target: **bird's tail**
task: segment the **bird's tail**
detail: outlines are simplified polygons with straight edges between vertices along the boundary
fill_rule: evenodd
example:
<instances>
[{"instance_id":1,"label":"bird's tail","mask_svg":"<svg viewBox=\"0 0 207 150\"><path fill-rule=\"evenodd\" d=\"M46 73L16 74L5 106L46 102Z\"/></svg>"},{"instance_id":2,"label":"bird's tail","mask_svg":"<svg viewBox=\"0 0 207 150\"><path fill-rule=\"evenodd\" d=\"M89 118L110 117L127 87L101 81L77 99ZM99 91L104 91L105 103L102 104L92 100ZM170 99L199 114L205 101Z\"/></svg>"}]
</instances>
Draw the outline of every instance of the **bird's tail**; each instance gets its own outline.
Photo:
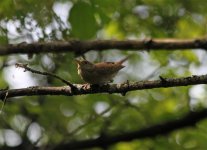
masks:
<instances>
[{"instance_id":1,"label":"bird's tail","mask_svg":"<svg viewBox=\"0 0 207 150\"><path fill-rule=\"evenodd\" d=\"M127 60L128 60L128 58L132 55L130 55L126 57L117 62L118 64L122 64L123 63Z\"/></svg>"}]
</instances>

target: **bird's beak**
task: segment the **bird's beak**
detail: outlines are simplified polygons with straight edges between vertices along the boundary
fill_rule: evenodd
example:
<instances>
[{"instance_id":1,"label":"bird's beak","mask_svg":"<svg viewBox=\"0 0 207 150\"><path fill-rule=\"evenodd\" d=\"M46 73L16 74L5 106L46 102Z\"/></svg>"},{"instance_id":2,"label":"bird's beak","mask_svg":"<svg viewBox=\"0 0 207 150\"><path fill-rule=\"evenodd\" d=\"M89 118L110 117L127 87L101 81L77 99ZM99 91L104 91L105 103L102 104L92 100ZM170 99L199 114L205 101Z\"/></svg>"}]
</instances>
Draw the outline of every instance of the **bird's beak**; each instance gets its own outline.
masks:
<instances>
[{"instance_id":1,"label":"bird's beak","mask_svg":"<svg viewBox=\"0 0 207 150\"><path fill-rule=\"evenodd\" d=\"M79 64L82 62L79 60L75 59L75 61L78 65Z\"/></svg>"},{"instance_id":2,"label":"bird's beak","mask_svg":"<svg viewBox=\"0 0 207 150\"><path fill-rule=\"evenodd\" d=\"M82 56L81 56L81 60L87 60Z\"/></svg>"}]
</instances>

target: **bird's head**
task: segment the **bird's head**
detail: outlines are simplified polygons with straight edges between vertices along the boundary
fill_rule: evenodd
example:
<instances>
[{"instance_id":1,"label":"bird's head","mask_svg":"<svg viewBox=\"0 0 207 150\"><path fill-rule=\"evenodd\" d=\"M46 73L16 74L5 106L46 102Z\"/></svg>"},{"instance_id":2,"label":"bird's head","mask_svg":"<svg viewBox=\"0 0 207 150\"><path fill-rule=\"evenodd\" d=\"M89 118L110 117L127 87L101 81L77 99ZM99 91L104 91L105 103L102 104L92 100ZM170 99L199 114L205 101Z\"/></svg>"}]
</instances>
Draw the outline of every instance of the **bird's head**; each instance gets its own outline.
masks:
<instances>
[{"instance_id":1,"label":"bird's head","mask_svg":"<svg viewBox=\"0 0 207 150\"><path fill-rule=\"evenodd\" d=\"M78 65L78 68L82 70L90 70L94 68L94 64L86 60L76 60L78 59L75 60Z\"/></svg>"}]
</instances>

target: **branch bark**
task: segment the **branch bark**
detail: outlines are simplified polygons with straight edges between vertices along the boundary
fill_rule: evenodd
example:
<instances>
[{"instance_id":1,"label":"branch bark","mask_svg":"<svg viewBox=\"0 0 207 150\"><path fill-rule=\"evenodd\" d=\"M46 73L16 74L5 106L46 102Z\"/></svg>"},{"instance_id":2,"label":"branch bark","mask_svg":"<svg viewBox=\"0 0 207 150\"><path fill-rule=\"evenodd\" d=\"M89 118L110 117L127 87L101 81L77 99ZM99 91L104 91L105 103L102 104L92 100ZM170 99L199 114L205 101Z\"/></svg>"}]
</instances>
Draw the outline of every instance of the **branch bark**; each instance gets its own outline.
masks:
<instances>
[{"instance_id":1,"label":"branch bark","mask_svg":"<svg viewBox=\"0 0 207 150\"><path fill-rule=\"evenodd\" d=\"M145 89L162 88L184 86L202 84L207 84L207 75L202 75L198 76L194 75L195 76L191 76L182 78L166 78L160 77L160 80L148 81L142 81L130 83L128 82L120 84L115 84L99 85L79 84L72 84L75 88L71 90L70 86L52 87L45 87L37 86L19 89L9 89L11 90L4 89L0 90L0 97L2 100L5 96L7 92L8 93L7 98L12 97L23 96L44 95L63 95L70 96L86 94L105 93L120 93L123 95L130 91L141 90Z\"/></svg>"},{"instance_id":2,"label":"branch bark","mask_svg":"<svg viewBox=\"0 0 207 150\"><path fill-rule=\"evenodd\" d=\"M53 150L72 149L79 149L95 147L107 147L118 142L125 141L130 141L136 139L150 138L154 137L158 135L164 135L173 131L179 129L191 126L193 126L199 121L207 117L207 109L202 110L197 112L191 112L182 118L175 120L159 124L136 131L126 133L119 135L109 136L105 136L94 139L85 140L73 142L66 143L58 146Z\"/></svg>"},{"instance_id":3,"label":"branch bark","mask_svg":"<svg viewBox=\"0 0 207 150\"><path fill-rule=\"evenodd\" d=\"M152 50L150 49L158 50L165 49L163 50L188 49L207 49L207 39L146 39L144 40L124 40L120 41L116 40L101 40L85 41L75 40L56 42L49 42L45 43L41 42L28 44L26 43L17 44L4 46L0 46L0 55L19 54L49 53L48 52L54 53L73 52L78 55L79 55L91 50L105 50L110 49L131 50L135 51L144 50Z\"/></svg>"}]
</instances>

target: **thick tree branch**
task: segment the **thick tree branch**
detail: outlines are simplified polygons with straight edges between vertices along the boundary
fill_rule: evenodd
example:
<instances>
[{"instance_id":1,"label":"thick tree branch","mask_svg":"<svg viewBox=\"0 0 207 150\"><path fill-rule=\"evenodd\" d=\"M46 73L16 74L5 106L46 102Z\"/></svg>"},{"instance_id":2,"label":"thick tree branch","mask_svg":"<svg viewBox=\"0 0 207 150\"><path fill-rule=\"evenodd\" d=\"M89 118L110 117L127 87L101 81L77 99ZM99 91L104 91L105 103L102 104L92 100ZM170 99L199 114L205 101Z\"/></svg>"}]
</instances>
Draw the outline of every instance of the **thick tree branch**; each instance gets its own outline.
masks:
<instances>
[{"instance_id":1,"label":"thick tree branch","mask_svg":"<svg viewBox=\"0 0 207 150\"><path fill-rule=\"evenodd\" d=\"M207 84L207 75L202 75L198 76L194 76L182 78L166 78L160 77L160 80L148 81L143 81L130 83L128 82L121 84L115 84L99 85L95 85L83 84L85 85L79 84L72 84L77 88L74 88L71 92L71 88L69 86L53 87L40 87L40 86L24 88L20 89L12 89L8 90L4 89L0 90L0 98L2 99L4 98L6 93L8 92L7 98L11 97L22 96L44 95L64 95L69 96L86 94L103 93L120 93L124 95L129 91L158 88L169 87L173 87L184 86L202 84Z\"/></svg>"},{"instance_id":2,"label":"thick tree branch","mask_svg":"<svg viewBox=\"0 0 207 150\"><path fill-rule=\"evenodd\" d=\"M191 112L182 118L175 120L159 124L136 131L126 133L119 135L109 136L105 136L94 139L85 140L81 141L71 142L57 146L54 150L69 149L79 149L95 147L105 147L109 146L118 142L125 141L130 141L136 139L150 138L154 137L158 135L163 135L171 132L175 130L190 126L194 126L197 122L207 117L207 109L202 110L197 112Z\"/></svg>"},{"instance_id":3,"label":"thick tree branch","mask_svg":"<svg viewBox=\"0 0 207 150\"><path fill-rule=\"evenodd\" d=\"M79 55L91 50L105 50L110 49L131 50L137 51L140 50L148 50L152 49L157 50L166 49L164 50L187 49L195 49L199 48L203 49L207 49L207 39L153 39L146 39L144 40L125 40L121 41L111 40L100 40L88 41L70 40L72 41L51 42L45 43L41 42L28 44L26 43L17 44L4 46L0 46L0 55L19 54L48 53L46 52L58 53L69 52L73 52L78 55Z\"/></svg>"}]
</instances>

